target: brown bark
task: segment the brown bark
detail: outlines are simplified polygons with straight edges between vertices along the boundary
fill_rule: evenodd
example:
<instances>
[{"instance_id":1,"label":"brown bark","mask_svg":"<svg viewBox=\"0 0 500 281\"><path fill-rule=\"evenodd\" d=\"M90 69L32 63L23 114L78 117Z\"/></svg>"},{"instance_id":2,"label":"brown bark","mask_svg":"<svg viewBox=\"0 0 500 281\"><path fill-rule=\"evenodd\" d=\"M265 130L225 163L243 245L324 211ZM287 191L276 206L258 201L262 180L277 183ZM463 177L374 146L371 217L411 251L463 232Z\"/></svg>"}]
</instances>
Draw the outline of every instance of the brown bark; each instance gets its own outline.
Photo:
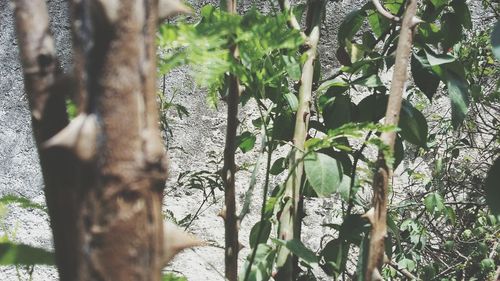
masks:
<instances>
[{"instance_id":1,"label":"brown bark","mask_svg":"<svg viewBox=\"0 0 500 281\"><path fill-rule=\"evenodd\" d=\"M238 254L239 250L238 229L238 218L236 214L235 189L235 180L236 166L235 162L236 140L237 130L239 122L238 119L238 109L240 92L238 79L235 75L230 75L229 80L227 102L227 125L224 155L224 164L222 172L225 191L225 214L224 218L225 228L225 276L228 281L236 281L238 276ZM226 11L230 13L236 13L236 0L225 0L226 7ZM231 45L230 48L234 59L238 59L238 51L236 45Z\"/></svg>"},{"instance_id":2,"label":"brown bark","mask_svg":"<svg viewBox=\"0 0 500 281\"><path fill-rule=\"evenodd\" d=\"M17 0L16 5L16 23L27 92L32 110L34 134L37 141L46 188L47 203L54 235L56 258L61 280L159 280L164 259L163 220L161 213L162 196L166 174L165 154L159 131L155 88L156 70L155 33L158 20L157 0L106 1L102 0L76 0L72 1L75 66L75 83L62 83L58 72L53 43L49 33L47 13L44 0ZM80 115L66 127L65 96L72 88L76 89Z\"/></svg>"},{"instance_id":3,"label":"brown bark","mask_svg":"<svg viewBox=\"0 0 500 281\"><path fill-rule=\"evenodd\" d=\"M286 202L279 217L278 238L284 240L300 239L300 228L299 205L302 194L301 186L303 174L303 163L302 161L305 141L307 136L310 113L314 68L314 64L317 59L317 47L319 40L322 9L324 5L322 0L309 0L308 3L306 35L306 44L308 48L305 52L307 59L302 67L302 73L300 84L298 100L299 104L297 111L293 139L294 147L290 159L290 176L286 183L284 198ZM275 279L278 280L296 280L297 261L286 247L281 247L278 253L276 266L278 270ZM287 7L286 0L282 7Z\"/></svg>"},{"instance_id":4,"label":"brown bark","mask_svg":"<svg viewBox=\"0 0 500 281\"><path fill-rule=\"evenodd\" d=\"M56 134L68 124L68 119L65 106L64 93L68 85L67 80L61 73L55 53L54 41L50 32L47 8L44 0L20 0L15 2L14 12L17 36L21 62L23 68L25 89L27 95L32 116L32 127L39 154L42 171L45 183L45 196L53 234L56 262L61 280L74 280L76 276L77 258L76 253L76 193L70 189L75 184L76 168L73 155L67 151L59 149L46 150L41 148L42 144Z\"/></svg>"},{"instance_id":5,"label":"brown bark","mask_svg":"<svg viewBox=\"0 0 500 281\"><path fill-rule=\"evenodd\" d=\"M373 206L369 216L372 226L370 234L370 241L367 265L365 269L365 280L383 280L380 271L384 261L384 240L387 234L387 202L388 184L389 180L392 176L392 168L388 165L386 160L382 151L379 151L373 182ZM413 32L416 22L417 0L409 0L404 14L397 47L395 65L385 119L385 124L397 126L398 124L403 94L407 77L407 72L413 39ZM381 136L381 141L393 151L396 137L396 132L384 132Z\"/></svg>"}]
</instances>

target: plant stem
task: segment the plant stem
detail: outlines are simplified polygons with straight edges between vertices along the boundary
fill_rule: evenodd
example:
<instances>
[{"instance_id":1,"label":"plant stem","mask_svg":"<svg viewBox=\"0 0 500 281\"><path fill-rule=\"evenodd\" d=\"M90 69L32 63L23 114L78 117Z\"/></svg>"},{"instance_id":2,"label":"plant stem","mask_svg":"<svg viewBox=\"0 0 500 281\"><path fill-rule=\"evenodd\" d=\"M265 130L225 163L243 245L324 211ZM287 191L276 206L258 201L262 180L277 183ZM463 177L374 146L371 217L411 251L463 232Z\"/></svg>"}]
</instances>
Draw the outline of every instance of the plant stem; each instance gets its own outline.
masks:
<instances>
[{"instance_id":1,"label":"plant stem","mask_svg":"<svg viewBox=\"0 0 500 281\"><path fill-rule=\"evenodd\" d=\"M225 227L225 275L228 281L237 281L238 251L239 251L238 232L238 219L236 214L235 191L235 179L236 167L235 162L236 138L238 123L239 85L238 77L230 75L229 79L227 103L228 107L227 114L227 124L226 139L224 153L224 161L222 177L225 189L225 201L226 215L224 219ZM227 0L225 4L226 11L230 13L236 13L236 0ZM237 59L238 50L235 44L231 41L230 46L230 50L234 58Z\"/></svg>"},{"instance_id":2,"label":"plant stem","mask_svg":"<svg viewBox=\"0 0 500 281\"><path fill-rule=\"evenodd\" d=\"M317 58L317 47L320 35L321 14L324 2L321 0L308 0L307 23L307 36L306 43L308 48L305 52L307 59L303 65L298 98L299 105L297 111L293 139L294 148L293 148L290 159L290 177L286 182L285 192L283 196L284 207L279 218L278 238L284 240L291 240L298 237L298 233L300 229L299 204L301 197L301 184L303 173L303 164L302 160L303 156L304 144L307 136L310 110L314 68L314 64ZM294 259L287 248L281 247L278 252L276 265L277 271L276 280L295 280L294 263Z\"/></svg>"},{"instance_id":3,"label":"plant stem","mask_svg":"<svg viewBox=\"0 0 500 281\"><path fill-rule=\"evenodd\" d=\"M388 184L389 180L392 176L392 168L387 163L383 151L379 150L378 158L375 169L375 173L373 181L373 217L369 217L372 225L370 236L370 241L367 264L365 270L365 280L382 280L380 270L384 261L384 240L387 234L387 202ZM403 94L407 77L407 72L413 39L413 32L415 24L415 17L417 9L417 0L409 0L407 5L402 24L397 47L395 65L385 119L385 125L396 125L398 124ZM393 151L396 137L396 131L382 133L381 138L382 142L386 145Z\"/></svg>"}]
</instances>

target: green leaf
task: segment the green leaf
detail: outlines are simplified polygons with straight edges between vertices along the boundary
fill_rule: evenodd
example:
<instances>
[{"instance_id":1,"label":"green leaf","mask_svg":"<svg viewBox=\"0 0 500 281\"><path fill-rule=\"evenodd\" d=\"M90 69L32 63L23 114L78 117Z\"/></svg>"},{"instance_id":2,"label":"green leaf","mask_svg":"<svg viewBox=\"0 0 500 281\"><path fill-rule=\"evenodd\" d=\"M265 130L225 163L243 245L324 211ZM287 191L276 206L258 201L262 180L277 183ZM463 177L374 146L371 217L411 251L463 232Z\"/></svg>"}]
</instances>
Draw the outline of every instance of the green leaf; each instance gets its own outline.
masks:
<instances>
[{"instance_id":1,"label":"green leaf","mask_svg":"<svg viewBox=\"0 0 500 281\"><path fill-rule=\"evenodd\" d=\"M350 199L350 191L351 193L350 186L351 178L348 176L344 175L343 174L342 179L339 185L338 190L342 199L346 202Z\"/></svg>"},{"instance_id":2,"label":"green leaf","mask_svg":"<svg viewBox=\"0 0 500 281\"><path fill-rule=\"evenodd\" d=\"M344 81L336 78L334 79L325 81L318 87L317 92L322 92L331 88L338 88L339 90L339 92L345 92L348 88L348 84Z\"/></svg>"},{"instance_id":3,"label":"green leaf","mask_svg":"<svg viewBox=\"0 0 500 281\"><path fill-rule=\"evenodd\" d=\"M449 68L446 68L445 73L445 77L448 90L448 94L451 102L452 118L452 124L454 129L456 129L461 125L467 114L470 101L469 93L468 88L468 82L464 77L453 70Z\"/></svg>"},{"instance_id":4,"label":"green leaf","mask_svg":"<svg viewBox=\"0 0 500 281\"><path fill-rule=\"evenodd\" d=\"M296 96L292 93L289 92L285 94L284 97L290 107L292 111L297 111L298 107L298 100Z\"/></svg>"},{"instance_id":5,"label":"green leaf","mask_svg":"<svg viewBox=\"0 0 500 281\"><path fill-rule=\"evenodd\" d=\"M403 268L409 270L407 271L412 272L416 267L417 266L415 261L412 260L407 258L404 258L398 262L398 265Z\"/></svg>"},{"instance_id":6,"label":"green leaf","mask_svg":"<svg viewBox=\"0 0 500 281\"><path fill-rule=\"evenodd\" d=\"M272 165L270 170L269 173L273 175L277 175L283 172L286 168L286 158L282 157L275 160L275 161Z\"/></svg>"},{"instance_id":7,"label":"green leaf","mask_svg":"<svg viewBox=\"0 0 500 281\"><path fill-rule=\"evenodd\" d=\"M380 78L377 74L374 74L367 77L361 77L353 81L352 84L363 86L371 88L379 87L380 86L384 86Z\"/></svg>"},{"instance_id":8,"label":"green leaf","mask_svg":"<svg viewBox=\"0 0 500 281\"><path fill-rule=\"evenodd\" d=\"M342 169L340 163L333 158L325 154L313 152L307 154L304 160L304 167L307 179L313 188L319 196L327 197L337 190L342 178Z\"/></svg>"},{"instance_id":9,"label":"green leaf","mask_svg":"<svg viewBox=\"0 0 500 281\"><path fill-rule=\"evenodd\" d=\"M243 281L247 274L247 270L250 270L247 281L266 281L270 279L273 266L273 261L276 255L276 250L265 244L258 244L255 257L250 269L249 268L249 260L247 259L244 264L244 268L239 276L238 280Z\"/></svg>"},{"instance_id":10,"label":"green leaf","mask_svg":"<svg viewBox=\"0 0 500 281\"><path fill-rule=\"evenodd\" d=\"M448 3L448 0L430 0L430 1L436 9L438 9L442 7Z\"/></svg>"},{"instance_id":11,"label":"green leaf","mask_svg":"<svg viewBox=\"0 0 500 281\"><path fill-rule=\"evenodd\" d=\"M455 13L460 21L461 24L467 29L471 29L472 27L471 14L467 4L465 0L453 0L451 4L451 5L455 11Z\"/></svg>"},{"instance_id":12,"label":"green leaf","mask_svg":"<svg viewBox=\"0 0 500 281\"><path fill-rule=\"evenodd\" d=\"M322 256L325 262L325 266L322 266L323 270L329 275L334 275L336 278L345 268L349 246L346 242L339 239L335 239L329 242L328 242L321 252L321 256Z\"/></svg>"},{"instance_id":13,"label":"green leaf","mask_svg":"<svg viewBox=\"0 0 500 281\"><path fill-rule=\"evenodd\" d=\"M427 195L424 200L424 204L427 211L428 212L433 215L437 215L442 214L444 210L445 212L445 207L443 197L439 194L434 192Z\"/></svg>"},{"instance_id":14,"label":"green leaf","mask_svg":"<svg viewBox=\"0 0 500 281\"><path fill-rule=\"evenodd\" d=\"M359 214L351 214L345 217L340 229L339 237L350 243L359 244L361 241L363 234L369 231L370 225L366 219Z\"/></svg>"},{"instance_id":15,"label":"green leaf","mask_svg":"<svg viewBox=\"0 0 500 281\"><path fill-rule=\"evenodd\" d=\"M422 62L422 61L426 61L428 65L428 60L424 57L416 54L413 54L411 60L411 68L413 79L417 87L427 96L429 100L432 100L433 95L435 94L440 82L439 76L434 73L431 68L426 68Z\"/></svg>"},{"instance_id":16,"label":"green leaf","mask_svg":"<svg viewBox=\"0 0 500 281\"><path fill-rule=\"evenodd\" d=\"M400 135L397 135L395 143L394 152L394 163L393 167L394 169L401 163L404 158L404 148L403 143L401 137L398 136Z\"/></svg>"},{"instance_id":17,"label":"green leaf","mask_svg":"<svg viewBox=\"0 0 500 281\"><path fill-rule=\"evenodd\" d=\"M497 60L500 60L500 21L497 21L494 28L493 29L491 36L492 51Z\"/></svg>"},{"instance_id":18,"label":"green leaf","mask_svg":"<svg viewBox=\"0 0 500 281\"><path fill-rule=\"evenodd\" d=\"M357 281L367 281L364 276L364 271L367 265L368 261L369 242L370 242L368 237L364 236L361 242L359 247L358 262L356 268Z\"/></svg>"},{"instance_id":19,"label":"green leaf","mask_svg":"<svg viewBox=\"0 0 500 281\"><path fill-rule=\"evenodd\" d=\"M461 20L457 14L453 13L445 13L441 18L441 33L443 38L442 42L443 46L443 49L447 50L451 48L462 39L462 29Z\"/></svg>"},{"instance_id":20,"label":"green leaf","mask_svg":"<svg viewBox=\"0 0 500 281\"><path fill-rule=\"evenodd\" d=\"M351 39L357 32L360 28L364 20L365 16L365 11L361 10L355 10L346 15L338 30L338 40L339 46L344 46L346 41Z\"/></svg>"},{"instance_id":21,"label":"green leaf","mask_svg":"<svg viewBox=\"0 0 500 281\"><path fill-rule=\"evenodd\" d=\"M12 195L5 195L0 198L0 204L19 204L22 208L29 209L29 208L38 209L44 211L46 211L46 207L40 204L35 203L28 199L24 197Z\"/></svg>"},{"instance_id":22,"label":"green leaf","mask_svg":"<svg viewBox=\"0 0 500 281\"><path fill-rule=\"evenodd\" d=\"M429 48L424 48L427 59L428 62L430 66L434 66L453 62L457 59L451 55L445 54L437 54Z\"/></svg>"},{"instance_id":23,"label":"green leaf","mask_svg":"<svg viewBox=\"0 0 500 281\"><path fill-rule=\"evenodd\" d=\"M301 76L301 67L299 62L292 56L282 56L283 60L284 61L286 66L286 70L292 80L299 80Z\"/></svg>"},{"instance_id":24,"label":"green leaf","mask_svg":"<svg viewBox=\"0 0 500 281\"><path fill-rule=\"evenodd\" d=\"M247 131L236 137L236 143L243 153L245 153L253 149L256 140L256 136L251 133Z\"/></svg>"},{"instance_id":25,"label":"green leaf","mask_svg":"<svg viewBox=\"0 0 500 281\"><path fill-rule=\"evenodd\" d=\"M32 265L37 264L54 265L54 257L53 253L48 251L44 249L34 247L22 244L15 244L8 242L4 243L0 243L0 265Z\"/></svg>"},{"instance_id":26,"label":"green leaf","mask_svg":"<svg viewBox=\"0 0 500 281\"><path fill-rule=\"evenodd\" d=\"M333 102L327 103L323 108L323 117L325 125L329 129L334 129L339 127L351 121L351 103L350 99L348 95L339 95L334 98Z\"/></svg>"},{"instance_id":27,"label":"green leaf","mask_svg":"<svg viewBox=\"0 0 500 281\"><path fill-rule=\"evenodd\" d=\"M292 113L288 111L283 111L285 112L281 112L277 117L276 115L273 126L272 133L273 139L277 140L281 140L288 141L292 139L293 135L295 117Z\"/></svg>"},{"instance_id":28,"label":"green leaf","mask_svg":"<svg viewBox=\"0 0 500 281\"><path fill-rule=\"evenodd\" d=\"M375 11L371 11L371 12L368 17L368 21L371 28L376 37L379 37L390 28L390 21L386 18L382 16L379 12Z\"/></svg>"},{"instance_id":29,"label":"green leaf","mask_svg":"<svg viewBox=\"0 0 500 281\"><path fill-rule=\"evenodd\" d=\"M167 273L162 275L162 281L188 281L186 277L182 276L179 276L173 273Z\"/></svg>"},{"instance_id":30,"label":"green leaf","mask_svg":"<svg viewBox=\"0 0 500 281\"><path fill-rule=\"evenodd\" d=\"M500 219L500 158L497 158L491 167L487 175L485 183L486 201L492 213Z\"/></svg>"},{"instance_id":31,"label":"green leaf","mask_svg":"<svg viewBox=\"0 0 500 281\"><path fill-rule=\"evenodd\" d=\"M417 38L421 38L424 43L436 45L441 39L441 35L440 28L437 24L433 23L424 22L420 24L419 23L418 29Z\"/></svg>"},{"instance_id":32,"label":"green leaf","mask_svg":"<svg viewBox=\"0 0 500 281\"><path fill-rule=\"evenodd\" d=\"M425 148L427 145L427 139L428 127L426 119L420 111L411 105L408 101L404 100L402 105L399 123L401 130L400 134L405 140L413 144L418 145Z\"/></svg>"},{"instance_id":33,"label":"green leaf","mask_svg":"<svg viewBox=\"0 0 500 281\"><path fill-rule=\"evenodd\" d=\"M291 252L298 257L308 264L310 265L317 264L318 262L318 258L314 252L313 252L309 249L299 240L296 239L285 241L286 240L274 239L272 240L277 244L285 247Z\"/></svg>"},{"instance_id":34,"label":"green leaf","mask_svg":"<svg viewBox=\"0 0 500 281\"><path fill-rule=\"evenodd\" d=\"M252 227L249 240L250 246L251 249L255 248L256 245L261 243L265 243L267 240L270 234L272 225L271 226L271 222L267 220L263 220L258 222ZM260 233L260 237L258 237L259 235L259 231Z\"/></svg>"},{"instance_id":35,"label":"green leaf","mask_svg":"<svg viewBox=\"0 0 500 281\"><path fill-rule=\"evenodd\" d=\"M387 105L388 99L387 95L375 94L368 96L361 101L358 105L359 111L359 122L377 122L385 116Z\"/></svg>"}]
</instances>

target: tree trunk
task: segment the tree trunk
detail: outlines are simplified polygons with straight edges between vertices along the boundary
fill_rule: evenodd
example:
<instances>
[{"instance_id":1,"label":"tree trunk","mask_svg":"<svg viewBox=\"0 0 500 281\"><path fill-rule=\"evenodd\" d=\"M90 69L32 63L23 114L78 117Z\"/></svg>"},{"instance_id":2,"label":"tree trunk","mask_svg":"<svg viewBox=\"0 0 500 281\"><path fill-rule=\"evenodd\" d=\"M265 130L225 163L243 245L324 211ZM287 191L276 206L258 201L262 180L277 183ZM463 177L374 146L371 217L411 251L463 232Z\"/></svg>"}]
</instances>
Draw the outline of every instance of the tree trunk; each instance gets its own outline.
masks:
<instances>
[{"instance_id":1,"label":"tree trunk","mask_svg":"<svg viewBox=\"0 0 500 281\"><path fill-rule=\"evenodd\" d=\"M25 77L25 82L33 117L33 124L46 185L46 195L54 236L57 264L62 280L160 280L163 252L163 218L161 214L162 197L166 173L166 160L158 126L155 92L156 66L155 32L158 19L158 1L150 0L107 1L101 0L74 0L72 4L75 71L73 80L59 79L53 43L48 31L47 11L43 0L17 0L16 5L17 29ZM66 126L65 94L72 94L73 90L77 99L80 114ZM66 84L58 81L73 81Z\"/></svg>"},{"instance_id":2,"label":"tree trunk","mask_svg":"<svg viewBox=\"0 0 500 281\"><path fill-rule=\"evenodd\" d=\"M225 191L225 215L224 219L225 227L225 276L228 281L236 281L238 274L238 254L239 250L238 229L238 218L236 214L235 189L235 182L236 166L235 162L236 140L237 129L239 124L238 117L238 110L240 91L238 78L234 75L230 75L228 80L227 115L227 127L224 154L223 179ZM236 13L236 0L226 0L225 7L226 11L230 13ZM234 58L237 59L238 55L237 46L233 44L229 47Z\"/></svg>"}]
</instances>

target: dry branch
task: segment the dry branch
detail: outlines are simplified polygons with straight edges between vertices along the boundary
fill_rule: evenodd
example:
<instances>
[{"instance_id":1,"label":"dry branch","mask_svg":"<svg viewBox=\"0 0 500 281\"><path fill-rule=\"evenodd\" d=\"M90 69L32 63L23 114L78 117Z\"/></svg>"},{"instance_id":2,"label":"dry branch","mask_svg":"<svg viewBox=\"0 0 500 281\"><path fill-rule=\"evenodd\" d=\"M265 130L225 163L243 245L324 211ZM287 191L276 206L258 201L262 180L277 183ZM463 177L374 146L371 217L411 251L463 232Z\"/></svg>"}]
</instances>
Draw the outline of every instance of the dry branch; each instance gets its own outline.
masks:
<instances>
[{"instance_id":1,"label":"dry branch","mask_svg":"<svg viewBox=\"0 0 500 281\"><path fill-rule=\"evenodd\" d=\"M383 152L379 151L378 159L376 164L373 182L373 214L371 217L372 226L370 234L370 241L367 265L365 269L365 280L382 280L380 270L383 264L384 256L384 240L387 234L387 202L388 184L389 180L392 176L392 168L388 165ZM413 33L417 8L417 0L409 0L404 14L397 47L395 65L385 119L385 124L396 126L398 125L403 93L405 89L405 85L407 78L407 70L409 62L409 57L412 49ZM396 132L384 132L381 136L382 142L393 151L396 137Z\"/></svg>"}]
</instances>

